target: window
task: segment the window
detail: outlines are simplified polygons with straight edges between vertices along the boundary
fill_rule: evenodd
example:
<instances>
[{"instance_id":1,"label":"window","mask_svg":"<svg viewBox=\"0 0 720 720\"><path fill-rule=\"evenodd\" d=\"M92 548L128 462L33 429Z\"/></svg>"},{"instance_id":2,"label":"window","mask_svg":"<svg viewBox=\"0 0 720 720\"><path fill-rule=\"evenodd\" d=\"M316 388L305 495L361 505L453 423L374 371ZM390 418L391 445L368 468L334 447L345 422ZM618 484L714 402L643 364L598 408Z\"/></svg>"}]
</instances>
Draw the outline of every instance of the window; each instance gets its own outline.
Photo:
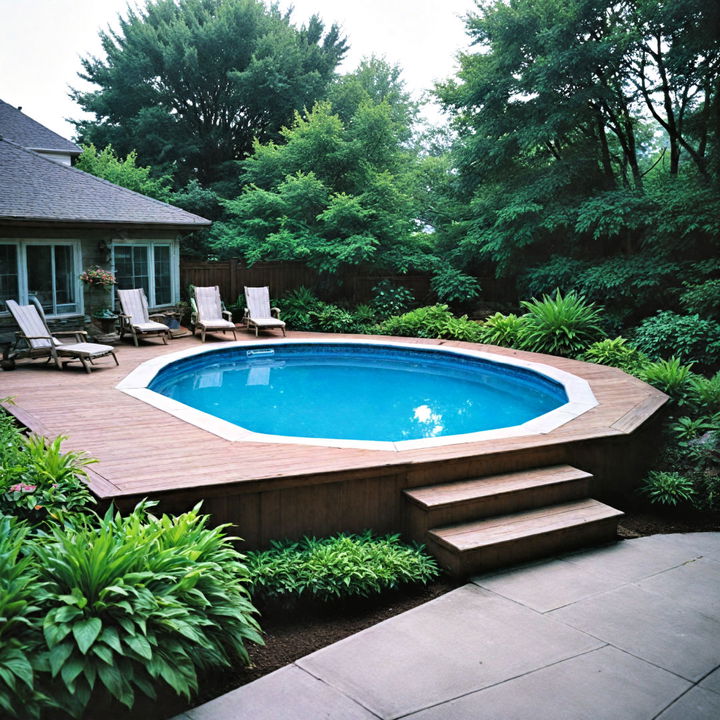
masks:
<instances>
[{"instance_id":1,"label":"window","mask_svg":"<svg viewBox=\"0 0 720 720\"><path fill-rule=\"evenodd\" d=\"M13 298L26 305L33 297L40 302L46 314L52 316L80 313L79 270L78 264L79 250L77 243L71 242L56 243L41 241L21 241L10 243L0 242L0 302Z\"/></svg>"},{"instance_id":2,"label":"window","mask_svg":"<svg viewBox=\"0 0 720 720\"><path fill-rule=\"evenodd\" d=\"M123 289L141 288L145 291L150 307L169 305L173 302L173 291L172 254L170 245L151 244L143 245L134 245L114 244L113 249L113 262L118 288Z\"/></svg>"}]
</instances>

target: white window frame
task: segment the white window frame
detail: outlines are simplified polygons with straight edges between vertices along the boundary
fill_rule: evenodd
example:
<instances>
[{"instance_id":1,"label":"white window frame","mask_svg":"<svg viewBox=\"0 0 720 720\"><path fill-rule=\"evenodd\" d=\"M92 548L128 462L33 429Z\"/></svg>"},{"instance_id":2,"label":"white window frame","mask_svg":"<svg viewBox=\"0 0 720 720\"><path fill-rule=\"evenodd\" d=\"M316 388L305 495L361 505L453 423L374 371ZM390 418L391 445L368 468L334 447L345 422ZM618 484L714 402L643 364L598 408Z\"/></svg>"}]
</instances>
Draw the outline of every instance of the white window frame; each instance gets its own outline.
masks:
<instances>
[{"instance_id":1,"label":"white window frame","mask_svg":"<svg viewBox=\"0 0 720 720\"><path fill-rule=\"evenodd\" d=\"M150 295L147 299L150 308L165 308L172 307L178 303L180 282L179 273L179 244L177 240L139 240L113 240L112 245L112 273L117 276L116 270L115 251L117 247L145 247L148 254L148 282ZM170 265L171 299L169 303L156 304L155 299L155 247L170 247Z\"/></svg>"},{"instance_id":2,"label":"white window frame","mask_svg":"<svg viewBox=\"0 0 720 720\"><path fill-rule=\"evenodd\" d=\"M59 319L76 317L84 314L84 300L80 278L82 268L81 241L71 239L28 239L0 238L0 244L7 245L15 245L17 249L17 263L19 303L23 305L30 304L29 295L27 269L27 247L32 246L71 246L73 256L73 284L76 301L76 310L70 313L47 313L47 318ZM9 312L2 310L0 314L8 317Z\"/></svg>"}]
</instances>

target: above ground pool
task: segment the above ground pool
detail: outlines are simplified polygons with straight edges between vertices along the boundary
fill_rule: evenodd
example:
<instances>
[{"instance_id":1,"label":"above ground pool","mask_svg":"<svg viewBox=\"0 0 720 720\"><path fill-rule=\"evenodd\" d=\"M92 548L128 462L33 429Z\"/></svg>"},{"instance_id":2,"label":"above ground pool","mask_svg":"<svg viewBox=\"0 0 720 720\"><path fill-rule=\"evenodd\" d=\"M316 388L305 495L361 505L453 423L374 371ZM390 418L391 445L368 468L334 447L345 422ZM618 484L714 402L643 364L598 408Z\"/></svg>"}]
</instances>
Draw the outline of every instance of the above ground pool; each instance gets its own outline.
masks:
<instances>
[{"instance_id":1,"label":"above ground pool","mask_svg":"<svg viewBox=\"0 0 720 720\"><path fill-rule=\"evenodd\" d=\"M564 422L595 403L589 388L571 400L585 381L553 368L481 352L402 344L367 342L316 342L287 340L264 343L229 343L219 348L194 350L157 358L139 367L119 387L175 415L229 439L292 442L392 449L457 442L547 430Z\"/></svg>"}]
</instances>

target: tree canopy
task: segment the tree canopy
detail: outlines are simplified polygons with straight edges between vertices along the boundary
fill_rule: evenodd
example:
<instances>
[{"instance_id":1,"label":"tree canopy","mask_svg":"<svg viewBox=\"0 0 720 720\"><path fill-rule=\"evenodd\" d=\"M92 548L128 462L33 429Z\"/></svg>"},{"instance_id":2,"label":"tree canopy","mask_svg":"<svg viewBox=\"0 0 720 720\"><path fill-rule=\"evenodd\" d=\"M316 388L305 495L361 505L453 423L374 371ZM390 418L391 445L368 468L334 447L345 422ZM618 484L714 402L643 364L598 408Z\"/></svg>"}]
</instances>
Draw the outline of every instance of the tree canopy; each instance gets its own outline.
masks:
<instances>
[{"instance_id":1,"label":"tree canopy","mask_svg":"<svg viewBox=\"0 0 720 720\"><path fill-rule=\"evenodd\" d=\"M111 144L121 156L135 150L141 162L162 173L171 172L179 186L196 177L203 185L235 179L235 162L251 151L253 139L278 139L280 128L292 121L293 113L323 97L347 46L336 25L327 30L316 15L298 30L274 4L268 8L258 0L150 0L143 9L128 9L117 30L100 33L105 58L85 57L81 77L98 87L90 92L74 91L74 97L84 110L95 115L95 120L75 122L81 141L101 147Z\"/></svg>"}]
</instances>

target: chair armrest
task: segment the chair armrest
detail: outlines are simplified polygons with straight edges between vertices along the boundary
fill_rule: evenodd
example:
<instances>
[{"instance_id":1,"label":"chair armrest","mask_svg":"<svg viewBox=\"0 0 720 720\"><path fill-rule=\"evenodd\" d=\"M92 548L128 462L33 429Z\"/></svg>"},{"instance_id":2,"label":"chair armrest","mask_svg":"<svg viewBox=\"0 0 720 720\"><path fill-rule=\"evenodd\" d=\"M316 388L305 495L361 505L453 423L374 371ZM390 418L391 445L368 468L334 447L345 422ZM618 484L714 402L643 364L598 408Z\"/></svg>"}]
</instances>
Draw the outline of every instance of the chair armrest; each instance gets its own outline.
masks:
<instances>
[{"instance_id":1,"label":"chair armrest","mask_svg":"<svg viewBox=\"0 0 720 720\"><path fill-rule=\"evenodd\" d=\"M280 315L280 309L276 307L272 307L271 310L271 315L276 318L279 319Z\"/></svg>"},{"instance_id":2,"label":"chair armrest","mask_svg":"<svg viewBox=\"0 0 720 720\"><path fill-rule=\"evenodd\" d=\"M222 313L223 317L229 321L232 321L232 312L227 310L222 310Z\"/></svg>"},{"instance_id":3,"label":"chair armrest","mask_svg":"<svg viewBox=\"0 0 720 720\"><path fill-rule=\"evenodd\" d=\"M81 342L86 339L88 335L87 331L81 330L67 330L65 331L60 331L52 333L56 337L67 337L74 336L77 342Z\"/></svg>"}]
</instances>

